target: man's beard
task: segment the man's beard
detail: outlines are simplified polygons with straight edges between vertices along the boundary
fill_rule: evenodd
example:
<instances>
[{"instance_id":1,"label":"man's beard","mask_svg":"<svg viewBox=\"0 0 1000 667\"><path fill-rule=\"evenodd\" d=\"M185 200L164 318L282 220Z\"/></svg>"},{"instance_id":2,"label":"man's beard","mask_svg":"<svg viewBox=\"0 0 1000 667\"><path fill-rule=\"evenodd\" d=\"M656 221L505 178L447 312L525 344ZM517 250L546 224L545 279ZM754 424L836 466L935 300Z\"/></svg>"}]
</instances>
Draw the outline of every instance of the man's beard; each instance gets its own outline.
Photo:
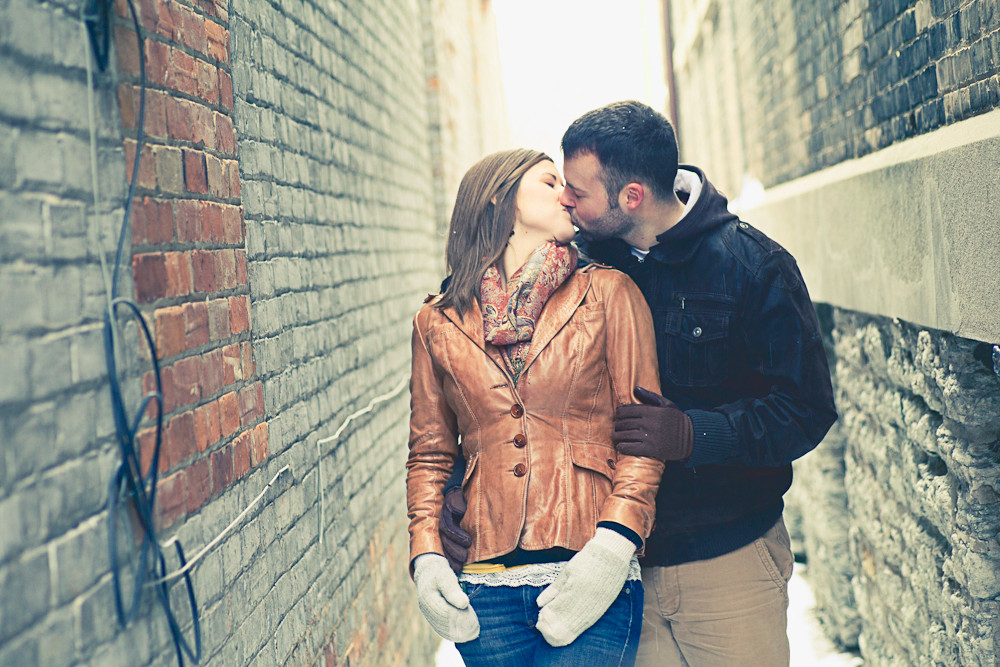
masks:
<instances>
[{"instance_id":1,"label":"man's beard","mask_svg":"<svg viewBox=\"0 0 1000 667\"><path fill-rule=\"evenodd\" d=\"M590 242L606 240L612 238L621 238L631 230L634 223L629 216L624 213L617 204L609 209L604 214L586 225L582 224L575 210L571 211L571 218L574 225L576 225L582 238Z\"/></svg>"}]
</instances>

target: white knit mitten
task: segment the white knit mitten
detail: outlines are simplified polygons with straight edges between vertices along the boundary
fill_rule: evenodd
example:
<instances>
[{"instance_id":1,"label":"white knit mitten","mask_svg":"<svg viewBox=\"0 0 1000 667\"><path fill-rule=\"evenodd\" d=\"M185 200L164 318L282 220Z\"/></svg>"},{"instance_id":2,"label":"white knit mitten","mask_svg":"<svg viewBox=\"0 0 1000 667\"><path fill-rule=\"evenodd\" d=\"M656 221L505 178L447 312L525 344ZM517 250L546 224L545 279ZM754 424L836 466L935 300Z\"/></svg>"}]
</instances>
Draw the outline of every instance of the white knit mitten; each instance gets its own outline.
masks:
<instances>
[{"instance_id":1,"label":"white knit mitten","mask_svg":"<svg viewBox=\"0 0 1000 667\"><path fill-rule=\"evenodd\" d=\"M478 619L468 597L461 588L456 575L449 565L445 557L438 554L422 554L414 560L414 579L417 589L419 608L436 633L445 639L457 643L471 641L479 636L480 628Z\"/></svg>"},{"instance_id":2,"label":"white knit mitten","mask_svg":"<svg viewBox=\"0 0 1000 667\"><path fill-rule=\"evenodd\" d=\"M595 536L574 556L567 562L554 582L544 589L537 599L537 604L541 608L536 626L550 645L556 647L568 645L601 617L620 594L627 576L631 559L635 551L635 545L625 537L607 528L597 528Z\"/></svg>"}]
</instances>

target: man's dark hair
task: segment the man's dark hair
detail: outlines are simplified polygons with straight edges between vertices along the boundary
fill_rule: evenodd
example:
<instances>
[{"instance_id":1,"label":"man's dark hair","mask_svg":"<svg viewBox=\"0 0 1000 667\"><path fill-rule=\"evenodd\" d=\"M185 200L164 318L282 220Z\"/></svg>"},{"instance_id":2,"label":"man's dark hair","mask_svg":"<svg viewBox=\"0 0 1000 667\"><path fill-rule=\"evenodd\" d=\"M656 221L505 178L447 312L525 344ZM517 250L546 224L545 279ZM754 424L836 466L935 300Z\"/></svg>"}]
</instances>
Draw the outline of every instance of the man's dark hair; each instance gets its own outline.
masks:
<instances>
[{"instance_id":1,"label":"man's dark hair","mask_svg":"<svg viewBox=\"0 0 1000 667\"><path fill-rule=\"evenodd\" d=\"M617 195L628 182L638 181L648 186L657 197L666 199L673 193L678 164L678 150L674 130L668 119L650 107L638 101L631 100L613 103L586 113L571 124L562 137L561 147L566 161L581 153L593 153L602 166L601 178L612 209L617 205Z\"/></svg>"}]
</instances>

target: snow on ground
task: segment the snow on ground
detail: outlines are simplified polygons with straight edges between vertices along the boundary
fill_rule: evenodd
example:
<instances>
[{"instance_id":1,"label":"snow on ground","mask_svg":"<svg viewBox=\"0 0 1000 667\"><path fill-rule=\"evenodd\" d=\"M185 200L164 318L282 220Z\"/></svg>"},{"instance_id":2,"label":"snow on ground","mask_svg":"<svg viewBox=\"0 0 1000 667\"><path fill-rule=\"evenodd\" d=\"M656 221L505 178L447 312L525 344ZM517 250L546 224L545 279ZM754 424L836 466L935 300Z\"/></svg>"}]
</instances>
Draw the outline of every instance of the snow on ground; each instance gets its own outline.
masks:
<instances>
[{"instance_id":1,"label":"snow on ground","mask_svg":"<svg viewBox=\"0 0 1000 667\"><path fill-rule=\"evenodd\" d=\"M860 658L851 654L839 652L830 640L824 636L814 612L814 598L805 577L806 566L796 562L794 573L789 585L788 633L791 653L790 667L858 667L864 663ZM436 667L463 667L464 664L455 646L450 642L442 641L436 656Z\"/></svg>"}]
</instances>

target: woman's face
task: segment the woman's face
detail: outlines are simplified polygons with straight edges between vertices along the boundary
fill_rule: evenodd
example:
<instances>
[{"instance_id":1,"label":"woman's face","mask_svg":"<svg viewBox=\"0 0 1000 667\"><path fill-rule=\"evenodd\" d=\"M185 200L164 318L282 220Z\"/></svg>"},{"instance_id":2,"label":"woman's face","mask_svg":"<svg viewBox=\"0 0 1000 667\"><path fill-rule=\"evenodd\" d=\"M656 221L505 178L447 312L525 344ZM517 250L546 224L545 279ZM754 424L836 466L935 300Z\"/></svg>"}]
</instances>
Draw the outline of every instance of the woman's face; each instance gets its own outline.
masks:
<instances>
[{"instance_id":1,"label":"woman's face","mask_svg":"<svg viewBox=\"0 0 1000 667\"><path fill-rule=\"evenodd\" d=\"M516 198L515 233L525 233L537 235L541 242L552 240L561 243L569 243L575 237L575 230L569 212L559 201L563 186L559 173L553 162L546 160L533 166L525 173L520 182Z\"/></svg>"}]
</instances>

